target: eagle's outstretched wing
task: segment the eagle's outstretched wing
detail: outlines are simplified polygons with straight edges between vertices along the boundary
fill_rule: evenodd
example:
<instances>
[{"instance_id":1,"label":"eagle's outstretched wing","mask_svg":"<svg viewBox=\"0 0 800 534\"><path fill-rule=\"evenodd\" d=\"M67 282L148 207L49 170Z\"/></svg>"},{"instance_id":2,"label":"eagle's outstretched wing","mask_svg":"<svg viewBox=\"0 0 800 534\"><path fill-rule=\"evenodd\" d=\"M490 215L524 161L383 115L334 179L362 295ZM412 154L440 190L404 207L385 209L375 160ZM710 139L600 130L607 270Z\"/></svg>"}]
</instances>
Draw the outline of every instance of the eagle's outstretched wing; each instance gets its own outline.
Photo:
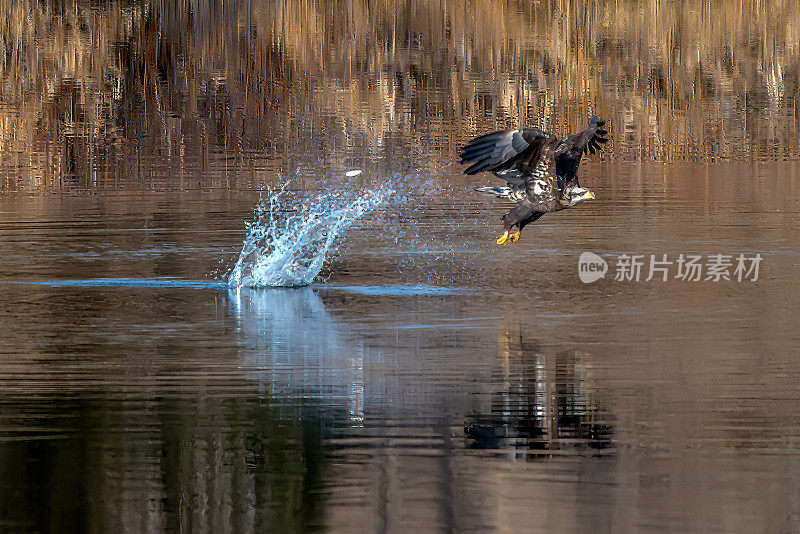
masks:
<instances>
[{"instance_id":1,"label":"eagle's outstretched wing","mask_svg":"<svg viewBox=\"0 0 800 534\"><path fill-rule=\"evenodd\" d=\"M602 128L606 122L594 115L590 120L588 128L579 133L565 138L556 149L556 163L559 180L559 188L564 189L571 187L578 187L577 171L582 155L588 152L593 154L601 148L601 144L608 142L606 137L607 131Z\"/></svg>"},{"instance_id":2,"label":"eagle's outstretched wing","mask_svg":"<svg viewBox=\"0 0 800 534\"><path fill-rule=\"evenodd\" d=\"M494 132L473 139L461 149L460 156L462 164L466 162L474 162L464 172L469 175L476 174L483 171L492 171L497 176L508 181L510 187L519 188L527 181L528 175L532 174L539 160L543 146L553 144L558 140L553 135L535 128Z\"/></svg>"}]
</instances>

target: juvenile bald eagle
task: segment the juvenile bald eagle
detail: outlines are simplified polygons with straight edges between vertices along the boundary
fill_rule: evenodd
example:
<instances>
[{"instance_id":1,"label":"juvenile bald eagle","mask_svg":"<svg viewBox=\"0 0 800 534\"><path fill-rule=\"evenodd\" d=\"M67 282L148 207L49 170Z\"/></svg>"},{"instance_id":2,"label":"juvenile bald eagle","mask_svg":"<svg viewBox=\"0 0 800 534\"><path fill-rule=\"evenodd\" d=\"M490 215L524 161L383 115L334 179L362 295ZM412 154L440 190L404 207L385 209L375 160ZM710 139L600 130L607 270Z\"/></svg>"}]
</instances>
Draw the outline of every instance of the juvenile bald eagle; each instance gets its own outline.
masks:
<instances>
[{"instance_id":1,"label":"juvenile bald eagle","mask_svg":"<svg viewBox=\"0 0 800 534\"><path fill-rule=\"evenodd\" d=\"M498 177L507 180L507 187L482 187L477 190L517 202L517 206L503 216L505 234L496 240L498 244L514 243L519 239L522 229L545 214L574 206L583 201L594 199L595 194L579 185L577 173L582 154L589 152L594 154L601 144L607 142L607 131L603 129L605 122L594 115L589 122L589 127L581 132L559 141L556 136L535 128L494 132L471 140L460 152L461 163L475 162L463 172L469 176L484 171L491 171Z\"/></svg>"}]
</instances>

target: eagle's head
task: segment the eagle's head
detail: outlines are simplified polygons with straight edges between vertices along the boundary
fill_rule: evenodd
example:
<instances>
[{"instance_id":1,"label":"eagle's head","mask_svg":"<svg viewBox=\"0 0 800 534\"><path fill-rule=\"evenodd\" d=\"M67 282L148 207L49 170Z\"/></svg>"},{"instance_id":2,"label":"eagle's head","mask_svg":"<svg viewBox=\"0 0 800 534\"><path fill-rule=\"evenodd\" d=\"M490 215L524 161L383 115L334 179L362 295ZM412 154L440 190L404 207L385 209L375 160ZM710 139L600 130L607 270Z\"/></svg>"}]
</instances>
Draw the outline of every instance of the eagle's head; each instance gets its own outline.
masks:
<instances>
[{"instance_id":1,"label":"eagle's head","mask_svg":"<svg viewBox=\"0 0 800 534\"><path fill-rule=\"evenodd\" d=\"M594 193L585 188L579 187L574 187L569 190L568 195L569 204L568 207L572 207L582 202L587 200L591 200L595 199Z\"/></svg>"}]
</instances>

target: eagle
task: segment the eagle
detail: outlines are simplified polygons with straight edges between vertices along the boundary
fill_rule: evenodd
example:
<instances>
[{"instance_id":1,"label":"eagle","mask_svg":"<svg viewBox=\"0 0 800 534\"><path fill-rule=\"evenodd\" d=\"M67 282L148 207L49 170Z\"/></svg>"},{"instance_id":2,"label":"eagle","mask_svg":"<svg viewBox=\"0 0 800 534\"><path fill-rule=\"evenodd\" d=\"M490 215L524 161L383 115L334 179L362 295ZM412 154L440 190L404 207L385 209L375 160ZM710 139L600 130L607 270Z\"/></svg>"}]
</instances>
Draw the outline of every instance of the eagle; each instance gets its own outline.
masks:
<instances>
[{"instance_id":1,"label":"eagle","mask_svg":"<svg viewBox=\"0 0 800 534\"><path fill-rule=\"evenodd\" d=\"M583 201L595 199L594 193L580 186L577 173L582 155L588 152L595 153L608 139L604 121L593 115L586 130L560 140L554 135L536 128L493 132L473 139L460 150L461 164L473 162L463 173L470 175L489 170L498 177L507 181L507 187L481 187L476 190L514 201L518 204L502 217L505 232L496 240L498 244L514 243L519 239L522 229L545 214L572 207Z\"/></svg>"}]
</instances>

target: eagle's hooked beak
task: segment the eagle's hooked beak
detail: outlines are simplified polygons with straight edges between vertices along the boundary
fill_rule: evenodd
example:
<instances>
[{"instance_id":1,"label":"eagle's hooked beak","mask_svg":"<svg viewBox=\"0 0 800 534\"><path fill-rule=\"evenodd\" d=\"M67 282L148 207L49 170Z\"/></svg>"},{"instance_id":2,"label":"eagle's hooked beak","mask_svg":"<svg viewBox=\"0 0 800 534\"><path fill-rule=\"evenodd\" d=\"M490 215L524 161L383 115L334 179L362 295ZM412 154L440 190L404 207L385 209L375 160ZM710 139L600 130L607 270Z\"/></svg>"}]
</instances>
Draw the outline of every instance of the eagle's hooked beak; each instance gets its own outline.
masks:
<instances>
[{"instance_id":1,"label":"eagle's hooked beak","mask_svg":"<svg viewBox=\"0 0 800 534\"><path fill-rule=\"evenodd\" d=\"M587 200L593 200L596 198L594 193L590 191L586 191L588 192L583 197Z\"/></svg>"}]
</instances>

